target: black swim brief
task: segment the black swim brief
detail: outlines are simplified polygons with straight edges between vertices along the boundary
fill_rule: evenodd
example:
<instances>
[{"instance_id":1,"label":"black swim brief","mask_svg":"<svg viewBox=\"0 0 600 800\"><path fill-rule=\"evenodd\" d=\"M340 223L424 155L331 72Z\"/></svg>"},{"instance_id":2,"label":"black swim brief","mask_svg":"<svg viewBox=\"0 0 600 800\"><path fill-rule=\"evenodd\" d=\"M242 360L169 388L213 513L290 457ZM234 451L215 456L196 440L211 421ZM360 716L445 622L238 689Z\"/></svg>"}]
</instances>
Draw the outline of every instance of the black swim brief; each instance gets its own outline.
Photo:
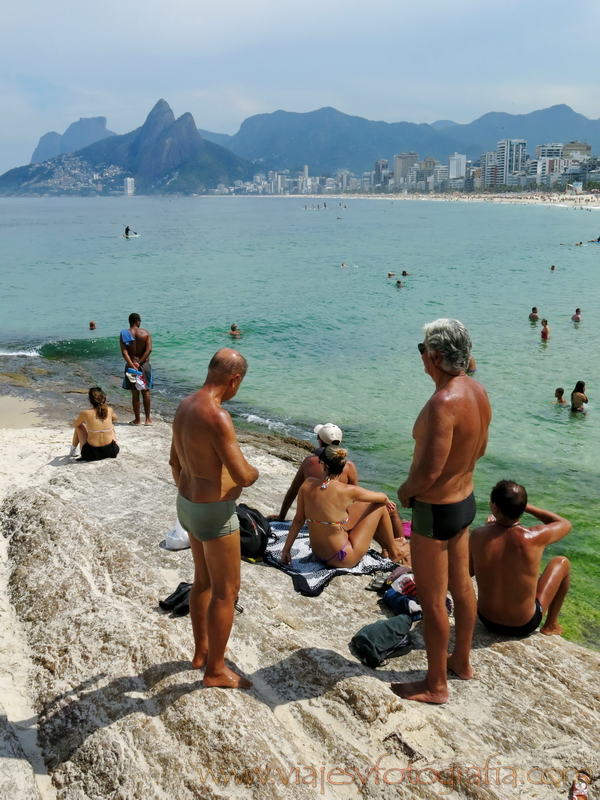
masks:
<instances>
[{"instance_id":1,"label":"black swim brief","mask_svg":"<svg viewBox=\"0 0 600 800\"><path fill-rule=\"evenodd\" d=\"M431 504L414 499L412 506L413 512L411 530L413 534L444 541L451 539L472 523L476 514L476 504L473 492L468 497L459 502L447 504Z\"/></svg>"},{"instance_id":2,"label":"black swim brief","mask_svg":"<svg viewBox=\"0 0 600 800\"><path fill-rule=\"evenodd\" d=\"M81 449L81 458L85 461L97 461L109 458L116 458L120 450L119 445L114 441L109 444L104 446L95 447L86 442Z\"/></svg>"},{"instance_id":3,"label":"black swim brief","mask_svg":"<svg viewBox=\"0 0 600 800\"><path fill-rule=\"evenodd\" d=\"M530 621L520 626L509 626L495 623L488 620L478 611L479 618L485 627L492 633L499 635L517 638L525 638L535 631L539 626L543 617L543 611L538 599L536 597L535 604L536 611Z\"/></svg>"}]
</instances>

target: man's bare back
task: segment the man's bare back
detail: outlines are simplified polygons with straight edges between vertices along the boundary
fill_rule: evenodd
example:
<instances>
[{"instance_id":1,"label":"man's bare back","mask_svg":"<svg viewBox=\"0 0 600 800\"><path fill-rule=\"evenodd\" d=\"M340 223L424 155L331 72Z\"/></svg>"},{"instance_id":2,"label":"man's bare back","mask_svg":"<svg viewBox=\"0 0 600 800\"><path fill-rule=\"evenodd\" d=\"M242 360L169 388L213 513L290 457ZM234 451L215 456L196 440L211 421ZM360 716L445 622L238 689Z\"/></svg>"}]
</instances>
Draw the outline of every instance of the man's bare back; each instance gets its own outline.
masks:
<instances>
[{"instance_id":1,"label":"man's bare back","mask_svg":"<svg viewBox=\"0 0 600 800\"><path fill-rule=\"evenodd\" d=\"M566 589L553 616L550 608L564 578L568 578L567 559L560 557L553 558L540 578L539 572L545 548L568 534L572 527L570 522L557 514L526 504L515 520L511 519L493 502L494 492L515 493L523 488L509 481L502 481L493 489L491 507L494 514L486 524L472 531L469 543L471 571L476 577L479 589L478 610L484 622L516 629L529 623L536 610L536 598L544 611L549 610L549 617L542 629L544 633L562 633L556 621ZM542 525L524 526L520 521L521 513L528 513L539 519Z\"/></svg>"}]
</instances>

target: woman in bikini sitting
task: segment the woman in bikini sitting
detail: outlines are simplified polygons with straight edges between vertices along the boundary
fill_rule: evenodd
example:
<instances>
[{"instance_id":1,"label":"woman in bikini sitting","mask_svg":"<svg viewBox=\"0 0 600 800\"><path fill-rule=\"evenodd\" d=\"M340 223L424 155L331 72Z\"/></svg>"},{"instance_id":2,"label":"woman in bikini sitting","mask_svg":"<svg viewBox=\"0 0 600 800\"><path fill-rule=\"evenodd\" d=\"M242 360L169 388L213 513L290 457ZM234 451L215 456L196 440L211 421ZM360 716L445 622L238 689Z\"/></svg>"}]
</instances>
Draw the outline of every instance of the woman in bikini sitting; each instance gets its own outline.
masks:
<instances>
[{"instance_id":1,"label":"woman in bikini sitting","mask_svg":"<svg viewBox=\"0 0 600 800\"><path fill-rule=\"evenodd\" d=\"M120 449L116 440L113 424L117 418L112 408L107 406L105 393L98 387L94 387L89 390L88 396L92 409L82 411L73 424L75 428L70 454L73 457L77 455L78 446L81 446L81 458L85 461L96 461L108 458L116 458Z\"/></svg>"},{"instance_id":2,"label":"woman in bikini sitting","mask_svg":"<svg viewBox=\"0 0 600 800\"><path fill-rule=\"evenodd\" d=\"M585 393L585 383L579 380L576 384L574 389L571 394L571 412L578 413L585 413L584 405L589 401Z\"/></svg>"},{"instance_id":3,"label":"woman in bikini sitting","mask_svg":"<svg viewBox=\"0 0 600 800\"><path fill-rule=\"evenodd\" d=\"M338 445L330 445L316 450L323 473L322 479L309 477L303 483L298 493L297 508L282 554L281 563L291 565L291 548L305 521L308 525L311 545L315 559L329 567L354 567L363 558L374 539L382 546L382 554L397 562L410 563L409 546L403 534L402 523L396 507L384 493L370 491L359 486L340 483L338 479L344 468L348 452Z\"/></svg>"}]
</instances>

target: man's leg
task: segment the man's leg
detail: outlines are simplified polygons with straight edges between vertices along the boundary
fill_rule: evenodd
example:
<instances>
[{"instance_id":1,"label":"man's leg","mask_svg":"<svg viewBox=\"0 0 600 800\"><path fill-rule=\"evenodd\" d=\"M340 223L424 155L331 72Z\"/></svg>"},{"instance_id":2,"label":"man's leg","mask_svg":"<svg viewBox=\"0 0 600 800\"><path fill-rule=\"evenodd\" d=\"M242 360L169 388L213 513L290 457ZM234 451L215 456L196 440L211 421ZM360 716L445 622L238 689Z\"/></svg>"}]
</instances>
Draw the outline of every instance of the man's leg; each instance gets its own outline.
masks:
<instances>
[{"instance_id":1,"label":"man's leg","mask_svg":"<svg viewBox=\"0 0 600 800\"><path fill-rule=\"evenodd\" d=\"M238 528L234 533L203 543L203 552L211 587L210 599L206 612L206 633L208 644L206 666L203 682L206 686L216 686L236 688L250 688L252 683L226 666L224 656L233 622L235 600L239 593L241 561L240 554L240 537Z\"/></svg>"},{"instance_id":2,"label":"man's leg","mask_svg":"<svg viewBox=\"0 0 600 800\"><path fill-rule=\"evenodd\" d=\"M136 389L132 389L132 403L134 414L134 419L131 424L137 425L141 425L140 412L140 402L139 391Z\"/></svg>"},{"instance_id":3,"label":"man's leg","mask_svg":"<svg viewBox=\"0 0 600 800\"><path fill-rule=\"evenodd\" d=\"M405 699L434 703L445 703L448 699L447 676L447 653L449 638L449 624L445 601L448 587L448 543L412 533L411 542L411 552L412 564L419 600L423 613L423 630L427 655L428 668L426 677L423 681L391 684L392 691Z\"/></svg>"},{"instance_id":4,"label":"man's leg","mask_svg":"<svg viewBox=\"0 0 600 800\"><path fill-rule=\"evenodd\" d=\"M548 612L545 623L539 631L546 635L563 634L563 628L557 622L558 615L570 586L570 563L566 557L557 556L551 559L538 581L536 596L542 607L544 613Z\"/></svg>"},{"instance_id":5,"label":"man's leg","mask_svg":"<svg viewBox=\"0 0 600 800\"><path fill-rule=\"evenodd\" d=\"M190 532L189 536L195 568L194 580L189 596L190 614L195 644L195 650L191 666L197 670L205 665L208 651L208 641L206 627L207 611L211 595L211 584L204 554L203 543L198 540Z\"/></svg>"},{"instance_id":6,"label":"man's leg","mask_svg":"<svg viewBox=\"0 0 600 800\"><path fill-rule=\"evenodd\" d=\"M454 672L457 676L465 680L473 677L473 673L470 663L470 654L473 632L476 619L477 609L475 593L469 571L469 560L468 527L448 541L448 553L449 587L454 603L455 625L455 642L453 652L448 659L448 668Z\"/></svg>"},{"instance_id":7,"label":"man's leg","mask_svg":"<svg viewBox=\"0 0 600 800\"><path fill-rule=\"evenodd\" d=\"M145 416L145 424L149 425L153 423L152 422L150 415L151 402L149 390L143 390L142 392L143 404ZM138 420L139 418L139 400L138 402Z\"/></svg>"}]
</instances>

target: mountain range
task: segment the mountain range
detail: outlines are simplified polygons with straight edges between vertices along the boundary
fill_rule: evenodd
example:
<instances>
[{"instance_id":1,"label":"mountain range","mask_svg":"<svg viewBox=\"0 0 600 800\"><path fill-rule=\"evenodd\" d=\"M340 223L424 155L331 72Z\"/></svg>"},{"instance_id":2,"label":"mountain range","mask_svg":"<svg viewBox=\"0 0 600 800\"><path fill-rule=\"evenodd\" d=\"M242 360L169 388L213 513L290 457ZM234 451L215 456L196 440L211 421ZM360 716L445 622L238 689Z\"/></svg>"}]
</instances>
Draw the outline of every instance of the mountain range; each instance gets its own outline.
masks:
<instances>
[{"instance_id":1,"label":"mountain range","mask_svg":"<svg viewBox=\"0 0 600 800\"><path fill-rule=\"evenodd\" d=\"M137 193L202 193L220 184L231 185L235 180L250 181L255 172L288 169L293 172L307 164L311 175L330 173L342 168L358 173L372 170L375 160L386 158L392 167L394 155L404 151L416 151L420 157L433 156L443 162L456 150L475 160L485 151L496 149L498 140L504 138L522 138L527 140L529 153L533 153L535 145L550 142L587 141L597 152L600 148L600 120L591 120L563 104L521 115L491 112L468 124L458 124L450 120L439 120L430 125L404 122L390 123L348 115L329 107L305 113L281 111L251 116L244 121L235 136L198 129L191 113L186 113L177 119L166 101L159 100L141 127L127 134L117 135L107 130L105 117L82 119L70 126L62 136L53 132L42 137L29 165L11 170L0 177L0 194L92 193L122 190L124 176L135 178Z\"/></svg>"}]
</instances>

